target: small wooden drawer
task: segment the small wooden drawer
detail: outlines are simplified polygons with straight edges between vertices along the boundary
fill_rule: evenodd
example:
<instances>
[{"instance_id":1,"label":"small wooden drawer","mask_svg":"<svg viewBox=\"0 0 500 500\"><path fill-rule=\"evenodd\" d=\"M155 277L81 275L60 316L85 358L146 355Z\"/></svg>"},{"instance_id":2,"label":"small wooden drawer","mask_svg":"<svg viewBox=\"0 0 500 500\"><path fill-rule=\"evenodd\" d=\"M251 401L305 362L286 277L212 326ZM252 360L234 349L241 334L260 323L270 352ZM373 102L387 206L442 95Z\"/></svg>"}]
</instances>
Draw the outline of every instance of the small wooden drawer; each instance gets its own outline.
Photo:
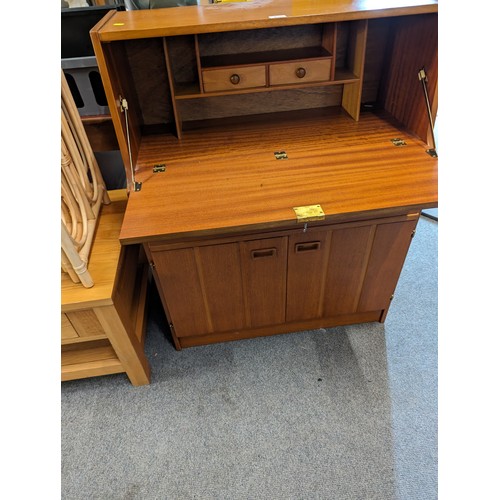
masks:
<instances>
[{"instance_id":1,"label":"small wooden drawer","mask_svg":"<svg viewBox=\"0 0 500 500\"><path fill-rule=\"evenodd\" d=\"M319 60L301 61L292 62L271 64L269 68L269 73L270 85L280 85L326 81L330 80L331 70L331 59L323 59Z\"/></svg>"},{"instance_id":2,"label":"small wooden drawer","mask_svg":"<svg viewBox=\"0 0 500 500\"><path fill-rule=\"evenodd\" d=\"M226 91L230 91L249 88L262 87L266 86L266 70L264 65L257 66L233 67L228 68L203 70L203 83L205 92Z\"/></svg>"}]
</instances>

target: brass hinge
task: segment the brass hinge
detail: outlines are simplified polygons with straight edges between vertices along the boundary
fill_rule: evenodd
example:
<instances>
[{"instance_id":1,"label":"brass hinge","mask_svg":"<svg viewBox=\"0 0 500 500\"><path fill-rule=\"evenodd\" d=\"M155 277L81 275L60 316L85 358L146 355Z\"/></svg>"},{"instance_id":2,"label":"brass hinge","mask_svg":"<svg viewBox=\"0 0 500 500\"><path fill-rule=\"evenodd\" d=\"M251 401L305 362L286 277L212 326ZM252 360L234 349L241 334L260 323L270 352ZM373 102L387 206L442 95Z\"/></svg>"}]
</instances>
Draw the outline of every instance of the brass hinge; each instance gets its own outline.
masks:
<instances>
[{"instance_id":1,"label":"brass hinge","mask_svg":"<svg viewBox=\"0 0 500 500\"><path fill-rule=\"evenodd\" d=\"M120 107L120 111L123 112L128 110L128 103L126 99L120 96L119 97Z\"/></svg>"},{"instance_id":2,"label":"brass hinge","mask_svg":"<svg viewBox=\"0 0 500 500\"><path fill-rule=\"evenodd\" d=\"M416 233L416 229L414 229L411 234L411 238L413 238L414 237Z\"/></svg>"},{"instance_id":3,"label":"brass hinge","mask_svg":"<svg viewBox=\"0 0 500 500\"><path fill-rule=\"evenodd\" d=\"M165 172L166 168L166 165L164 164L158 164L153 166L153 173L158 173Z\"/></svg>"},{"instance_id":4,"label":"brass hinge","mask_svg":"<svg viewBox=\"0 0 500 500\"><path fill-rule=\"evenodd\" d=\"M435 149L429 149L425 151L427 152L426 153L430 155L431 157L436 158L438 157L437 153Z\"/></svg>"},{"instance_id":5,"label":"brass hinge","mask_svg":"<svg viewBox=\"0 0 500 500\"><path fill-rule=\"evenodd\" d=\"M398 147L405 146L406 146L406 142L403 139L399 138L393 138L395 139L391 139L391 141L394 145Z\"/></svg>"},{"instance_id":6,"label":"brass hinge","mask_svg":"<svg viewBox=\"0 0 500 500\"><path fill-rule=\"evenodd\" d=\"M154 262L152 261L150 262L149 263L149 264L151 268L151 269L155 269L155 267L156 267Z\"/></svg>"}]
</instances>

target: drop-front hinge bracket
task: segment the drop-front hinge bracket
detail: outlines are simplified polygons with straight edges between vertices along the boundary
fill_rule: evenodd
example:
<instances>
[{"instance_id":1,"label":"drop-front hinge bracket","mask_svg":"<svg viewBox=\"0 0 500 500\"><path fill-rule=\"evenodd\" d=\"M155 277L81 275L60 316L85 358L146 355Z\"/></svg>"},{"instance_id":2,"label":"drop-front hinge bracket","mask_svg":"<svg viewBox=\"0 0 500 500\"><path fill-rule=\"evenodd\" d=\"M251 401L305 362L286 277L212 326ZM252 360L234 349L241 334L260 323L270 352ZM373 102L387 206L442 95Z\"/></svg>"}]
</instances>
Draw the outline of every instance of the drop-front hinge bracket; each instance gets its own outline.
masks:
<instances>
[{"instance_id":1,"label":"drop-front hinge bracket","mask_svg":"<svg viewBox=\"0 0 500 500\"><path fill-rule=\"evenodd\" d=\"M132 159L130 139L129 125L128 120L128 112L129 108L127 99L119 95L120 111L124 113L125 119L125 125L127 140L127 145L129 157L131 177L131 183L135 192L140 191L142 187L142 182L135 181L135 176L133 164Z\"/></svg>"},{"instance_id":2,"label":"drop-front hinge bracket","mask_svg":"<svg viewBox=\"0 0 500 500\"><path fill-rule=\"evenodd\" d=\"M429 127L431 135L432 143L433 147L425 151L433 158L437 158L436 146L436 142L434 132L434 121L433 121L431 105L428 92L427 85L428 80L425 68L421 68L418 72L418 78L422 85L429 123Z\"/></svg>"}]
</instances>

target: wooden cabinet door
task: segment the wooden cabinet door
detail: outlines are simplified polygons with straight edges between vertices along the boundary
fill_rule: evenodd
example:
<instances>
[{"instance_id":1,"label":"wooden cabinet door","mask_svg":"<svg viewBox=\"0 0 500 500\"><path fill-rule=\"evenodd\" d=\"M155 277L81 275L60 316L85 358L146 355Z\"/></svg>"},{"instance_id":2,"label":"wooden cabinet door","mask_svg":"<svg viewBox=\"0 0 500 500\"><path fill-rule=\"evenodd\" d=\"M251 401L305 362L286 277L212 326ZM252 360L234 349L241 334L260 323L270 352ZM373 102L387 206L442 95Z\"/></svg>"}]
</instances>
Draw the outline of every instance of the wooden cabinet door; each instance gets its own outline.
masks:
<instances>
[{"instance_id":1,"label":"wooden cabinet door","mask_svg":"<svg viewBox=\"0 0 500 500\"><path fill-rule=\"evenodd\" d=\"M327 230L311 231L303 235L292 235L289 239L288 260L286 321L299 321L323 317L326 318L346 314L386 310L397 283L411 240L411 236L417 221L411 220L400 222L367 221L364 225L340 225Z\"/></svg>"},{"instance_id":2,"label":"wooden cabinet door","mask_svg":"<svg viewBox=\"0 0 500 500\"><path fill-rule=\"evenodd\" d=\"M150 247L157 281L177 337L192 337L214 333L232 332L274 325L367 312L387 311L403 265L417 220L395 221L379 221L325 227L307 232L261 239L218 243L180 248Z\"/></svg>"},{"instance_id":3,"label":"wooden cabinet door","mask_svg":"<svg viewBox=\"0 0 500 500\"><path fill-rule=\"evenodd\" d=\"M331 232L329 263L325 278L326 277L323 307L323 315L328 318L336 315L353 313L357 311L361 293L375 228L372 223L358 227L349 227L334 229Z\"/></svg>"},{"instance_id":4,"label":"wooden cabinet door","mask_svg":"<svg viewBox=\"0 0 500 500\"><path fill-rule=\"evenodd\" d=\"M358 227L342 227L323 230L311 231L302 235L292 235L289 240L288 259L287 307L286 321L296 321L354 313L357 311L375 228L373 223Z\"/></svg>"},{"instance_id":5,"label":"wooden cabinet door","mask_svg":"<svg viewBox=\"0 0 500 500\"><path fill-rule=\"evenodd\" d=\"M286 321L299 321L321 317L324 297L325 278L329 260L329 251L331 231L313 231L308 233L294 234L289 237L288 256L287 293Z\"/></svg>"},{"instance_id":6,"label":"wooden cabinet door","mask_svg":"<svg viewBox=\"0 0 500 500\"><path fill-rule=\"evenodd\" d=\"M223 244L158 251L152 249L152 253L157 279L167 306L169 318L174 326L175 333L178 337L193 336L239 329L245 327L245 313L239 249L238 243Z\"/></svg>"},{"instance_id":7,"label":"wooden cabinet door","mask_svg":"<svg viewBox=\"0 0 500 500\"><path fill-rule=\"evenodd\" d=\"M241 242L242 273L244 282L246 314L248 327L255 327L285 323L286 283L287 255L286 257L287 237L276 237L265 239Z\"/></svg>"},{"instance_id":8,"label":"wooden cabinet door","mask_svg":"<svg viewBox=\"0 0 500 500\"><path fill-rule=\"evenodd\" d=\"M363 287L358 306L358 311L371 311L388 308L402 269L418 219L406 221L381 224L377 225L376 230L364 280Z\"/></svg>"}]
</instances>

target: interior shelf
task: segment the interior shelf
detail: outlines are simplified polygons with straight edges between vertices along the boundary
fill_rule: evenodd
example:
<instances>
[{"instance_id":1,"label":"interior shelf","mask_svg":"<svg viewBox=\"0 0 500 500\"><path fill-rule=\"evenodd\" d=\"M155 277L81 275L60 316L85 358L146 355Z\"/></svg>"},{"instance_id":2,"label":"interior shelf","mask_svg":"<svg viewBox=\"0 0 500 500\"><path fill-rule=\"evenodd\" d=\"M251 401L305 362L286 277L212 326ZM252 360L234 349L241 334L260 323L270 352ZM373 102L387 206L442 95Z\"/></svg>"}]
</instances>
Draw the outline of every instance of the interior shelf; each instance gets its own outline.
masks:
<instances>
[{"instance_id":1,"label":"interior shelf","mask_svg":"<svg viewBox=\"0 0 500 500\"><path fill-rule=\"evenodd\" d=\"M61 353L61 379L64 381L82 378L91 376L118 373L123 372L124 368L108 340L101 340L68 346L63 346Z\"/></svg>"},{"instance_id":2,"label":"interior shelf","mask_svg":"<svg viewBox=\"0 0 500 500\"><path fill-rule=\"evenodd\" d=\"M231 66L241 66L253 64L289 62L300 60L326 58L331 58L332 54L324 48L316 47L306 47L295 49L283 49L241 54L229 54L209 56L200 57L201 68L211 68Z\"/></svg>"},{"instance_id":3,"label":"interior shelf","mask_svg":"<svg viewBox=\"0 0 500 500\"><path fill-rule=\"evenodd\" d=\"M233 90L230 95L237 95L267 92L273 92L278 90L295 89L309 88L341 85L349 83L355 83L361 80L348 70L337 70L335 80L297 84L275 85L271 87L267 87ZM198 84L194 83L188 83L177 85L175 99L177 100L204 99L213 97L228 96L228 91L216 91L200 93Z\"/></svg>"}]
</instances>

